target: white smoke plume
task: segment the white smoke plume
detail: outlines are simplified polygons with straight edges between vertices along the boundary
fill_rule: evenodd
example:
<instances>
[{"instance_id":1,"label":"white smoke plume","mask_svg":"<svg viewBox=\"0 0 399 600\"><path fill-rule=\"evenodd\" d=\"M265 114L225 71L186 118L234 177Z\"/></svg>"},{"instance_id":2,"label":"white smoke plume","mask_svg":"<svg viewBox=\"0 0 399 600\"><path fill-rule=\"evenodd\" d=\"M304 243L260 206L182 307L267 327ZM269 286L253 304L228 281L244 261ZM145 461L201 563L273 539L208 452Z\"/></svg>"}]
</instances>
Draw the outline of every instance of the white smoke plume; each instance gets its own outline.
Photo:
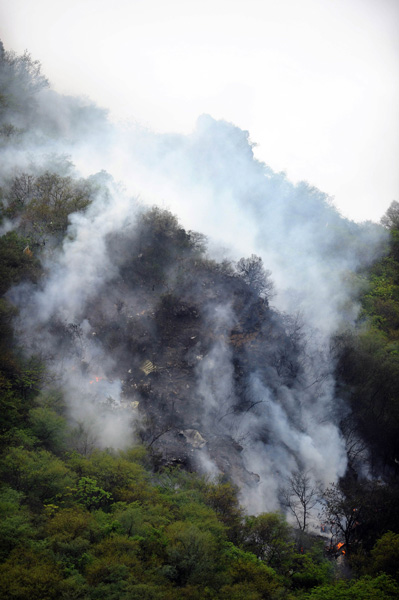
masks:
<instances>
[{"instance_id":1,"label":"white smoke plume","mask_svg":"<svg viewBox=\"0 0 399 600\"><path fill-rule=\"evenodd\" d=\"M116 312L111 288L118 271L117 261L109 256L108 239L129 229L134 237L136 217L143 205L159 204L175 213L185 229L203 232L209 239L209 252L216 258L235 260L253 254L261 256L265 268L271 270L275 291L271 304L274 312L301 316L301 341L297 353L301 373L290 387L282 383L277 363L251 369L246 391L247 410L237 415L231 347L226 340L238 321L228 298L208 306L207 321L214 334L214 344L196 365L196 393L202 405L204 427L212 420L214 429L233 436L241 446L246 469L260 476L260 484L243 491L243 501L252 512L277 509L279 488L286 477L299 468L309 469L317 480L327 484L345 473L346 465L345 445L339 429L340 400L335 397L334 364L329 348L330 337L342 327L352 324L358 314L349 275L372 261L381 251L384 239L381 229L371 223L359 225L341 218L327 195L305 183L292 185L283 173L276 173L254 158L249 134L234 125L203 115L190 135L158 135L138 126L110 126L105 112L86 101L64 97L44 88L36 96L36 108L30 112L27 133L22 117L14 122L22 132L4 147L5 155L0 171L2 183L23 171L71 170L85 177L105 169L120 184L116 185L110 177L86 212L73 214L62 248L45 254L46 275L39 290L23 286L12 291L11 298L20 308L20 323L26 345L54 357L54 368L61 378L73 420L86 423L99 445L123 447L132 441L132 424L138 419L122 394L123 380L112 377L117 359L95 340L97 334L87 317L92 302L100 302L104 313ZM55 322L63 324L74 339L73 352L59 344L60 334L53 326ZM127 299L130 312L152 309L148 303L143 308L141 298L129 292ZM211 473L219 470L204 450L204 462ZM288 320L285 335L295 337ZM140 400L139 393L133 392L128 401ZM102 297L109 283L109 298Z\"/></svg>"}]
</instances>

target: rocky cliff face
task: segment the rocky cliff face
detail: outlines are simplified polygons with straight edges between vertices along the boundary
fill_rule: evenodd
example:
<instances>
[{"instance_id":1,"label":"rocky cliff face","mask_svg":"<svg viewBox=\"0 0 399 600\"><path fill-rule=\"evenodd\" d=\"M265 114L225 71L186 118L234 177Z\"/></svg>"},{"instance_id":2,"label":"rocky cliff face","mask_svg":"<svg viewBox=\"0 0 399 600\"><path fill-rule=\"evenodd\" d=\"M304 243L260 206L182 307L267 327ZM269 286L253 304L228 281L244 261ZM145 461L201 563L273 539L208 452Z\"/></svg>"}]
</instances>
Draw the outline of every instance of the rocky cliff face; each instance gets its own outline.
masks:
<instances>
[{"instance_id":1,"label":"rocky cliff face","mask_svg":"<svg viewBox=\"0 0 399 600\"><path fill-rule=\"evenodd\" d=\"M26 54L21 57L0 50L0 77L8 93L0 97L0 144L6 155L0 166L0 217L6 245L13 237L13 252L24 253L24 265L7 296L19 311L15 336L27 352L41 357L65 401L66 411L77 433L70 446L85 453L96 447L125 448L139 437L152 449L160 464L180 464L212 474L222 473L248 489L244 502L252 512L279 509L279 488L300 468L311 474L312 483L337 481L347 468L347 453L340 425L348 410L336 392L331 336L355 320L358 309L352 275L383 252L384 235L377 226L357 225L340 216L328 196L305 182L296 185L255 158L249 133L229 123L202 116L190 135L154 134L143 128L110 124L105 111L77 98L63 97L47 89L39 64ZM186 231L170 212L157 208L144 210L140 198L145 205L168 203L184 222ZM269 274L264 267L272 269L276 288L273 307ZM193 227L208 235L212 249L207 253L205 237L188 228ZM223 261L220 246L227 247L233 262Z\"/></svg>"},{"instance_id":2,"label":"rocky cliff face","mask_svg":"<svg viewBox=\"0 0 399 600\"><path fill-rule=\"evenodd\" d=\"M67 323L58 317L51 323L52 335L57 344L57 357L67 357L71 362L70 372L91 386L90 391L99 408L108 402L115 411L124 411L124 419L134 418L136 434L151 448L159 465L181 465L186 469L225 475L240 485L257 486L259 477L244 460L243 452L248 444L258 440L267 443L269 435L267 428L256 423L256 407L265 401L253 397L251 381L255 374L269 387L293 386L298 381L300 345L298 333L290 321L270 308L264 284L269 277L255 256L249 259L244 273L231 263L217 263L206 258L202 237L183 231L168 212L155 209L140 216L135 228L107 237L107 258L115 268L112 280L104 283L83 307L77 323ZM117 404L110 387L117 380L121 386ZM248 276L252 268L256 270L256 286Z\"/></svg>"},{"instance_id":3,"label":"rocky cliff face","mask_svg":"<svg viewBox=\"0 0 399 600\"><path fill-rule=\"evenodd\" d=\"M279 489L295 469L310 469L316 478L331 479L346 469L344 444L338 429L338 403L333 404L334 391L333 366L321 343L308 343L311 333L298 316L283 315L271 306L272 282L259 257L254 255L234 262L208 258L204 236L183 229L173 214L158 208L137 211L128 219L120 216L119 205L105 202L99 208L95 203L83 217L76 216L76 228L71 227L61 250L44 251L47 262L39 287L21 286L13 291L13 299L20 307L21 338L28 351L43 355L64 395L68 414L81 439L74 442L78 451L87 451L94 446L123 448L140 438L152 451L156 465L175 465L213 475L224 475L242 488L244 501L253 511L279 508ZM96 237L99 224L102 228L101 237Z\"/></svg>"}]
</instances>

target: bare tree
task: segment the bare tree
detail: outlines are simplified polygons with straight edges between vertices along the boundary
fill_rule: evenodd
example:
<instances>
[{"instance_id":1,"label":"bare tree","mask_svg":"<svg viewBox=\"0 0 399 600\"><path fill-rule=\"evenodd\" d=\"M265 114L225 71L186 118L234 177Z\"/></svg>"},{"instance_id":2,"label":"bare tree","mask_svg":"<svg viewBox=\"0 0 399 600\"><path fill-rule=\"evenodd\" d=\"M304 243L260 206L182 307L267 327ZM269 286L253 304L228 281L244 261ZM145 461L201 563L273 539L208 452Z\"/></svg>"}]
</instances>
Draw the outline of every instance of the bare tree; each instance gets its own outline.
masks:
<instances>
[{"instance_id":1,"label":"bare tree","mask_svg":"<svg viewBox=\"0 0 399 600\"><path fill-rule=\"evenodd\" d=\"M271 272L264 269L262 258L253 254L248 258L241 258L236 264L237 274L260 296L267 299L271 297L273 289L273 284L270 278Z\"/></svg>"},{"instance_id":2,"label":"bare tree","mask_svg":"<svg viewBox=\"0 0 399 600\"><path fill-rule=\"evenodd\" d=\"M323 505L321 513L321 517L329 526L332 535L331 540L331 546L335 548L338 543L343 547L345 553L349 553L356 540L356 529L362 520L363 514L366 510L367 505L371 503L372 494L367 490L366 486L353 486L354 489L347 489L346 493L337 485L333 483L324 491L323 498Z\"/></svg>"},{"instance_id":3,"label":"bare tree","mask_svg":"<svg viewBox=\"0 0 399 600\"><path fill-rule=\"evenodd\" d=\"M283 503L295 517L298 526L301 531L306 531L311 512L318 502L322 494L321 485L315 482L309 471L305 471L302 469L297 469L288 480L287 485L282 490L281 495Z\"/></svg>"},{"instance_id":4,"label":"bare tree","mask_svg":"<svg viewBox=\"0 0 399 600\"><path fill-rule=\"evenodd\" d=\"M13 218L21 211L22 211L31 200L34 192L34 176L26 173L22 173L14 178L11 184L7 200L8 200L7 214Z\"/></svg>"},{"instance_id":5,"label":"bare tree","mask_svg":"<svg viewBox=\"0 0 399 600\"><path fill-rule=\"evenodd\" d=\"M356 465L363 464L365 463L368 457L368 451L367 446L360 436L357 430L358 428L353 416L345 418L340 424L342 433L344 437L348 459L348 464L356 470Z\"/></svg>"},{"instance_id":6,"label":"bare tree","mask_svg":"<svg viewBox=\"0 0 399 600\"><path fill-rule=\"evenodd\" d=\"M96 447L98 442L98 438L94 432L92 426L89 424L83 424L82 422L78 422L76 427L72 431L69 442L71 448L86 457L91 455L91 454Z\"/></svg>"}]
</instances>

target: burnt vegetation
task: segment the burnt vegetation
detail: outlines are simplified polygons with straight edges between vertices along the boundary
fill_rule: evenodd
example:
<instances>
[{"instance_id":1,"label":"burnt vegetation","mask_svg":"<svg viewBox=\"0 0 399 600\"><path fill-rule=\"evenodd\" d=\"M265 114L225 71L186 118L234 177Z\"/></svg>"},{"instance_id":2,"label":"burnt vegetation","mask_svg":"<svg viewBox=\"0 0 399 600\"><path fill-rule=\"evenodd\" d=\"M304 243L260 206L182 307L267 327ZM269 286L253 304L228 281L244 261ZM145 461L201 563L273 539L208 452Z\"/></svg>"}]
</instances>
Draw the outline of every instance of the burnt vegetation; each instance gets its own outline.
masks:
<instances>
[{"instance_id":1,"label":"burnt vegetation","mask_svg":"<svg viewBox=\"0 0 399 600\"><path fill-rule=\"evenodd\" d=\"M299 369L296 348L296 336L289 334L284 318L269 307L268 296L272 288L269 273L264 269L260 257L254 256L234 263L226 261L219 263L207 258L205 240L201 235L183 230L176 218L167 211L154 208L139 214L135 223L107 239L107 251L110 262L119 268L110 283L98 292L87 308L86 315L96 339L106 353L112 353L117 363L106 376L123 380L123 391L126 398L138 392L141 398L139 408L145 418L141 437L154 450L159 449L162 464L182 463L188 469L199 468L195 452L180 431L193 429L208 437L209 448L215 447L214 459L221 464L223 472L238 469L245 471L239 456L239 444L229 431L229 415L247 414L255 404L246 393L249 378L256 372L267 377L271 369L285 386L292 384ZM222 352L228 352L234 366L234 384L224 405L218 405L206 411L206 400L198 394L198 381L202 362L219 344ZM213 311L226 308L229 313L228 322L214 323ZM218 444L212 443L213 436L219 436Z\"/></svg>"},{"instance_id":2,"label":"burnt vegetation","mask_svg":"<svg viewBox=\"0 0 399 600\"><path fill-rule=\"evenodd\" d=\"M130 220L104 237L107 277L83 300L75 319L56 312L44 335L34 313L34 296L43 291L53 263L67 254L76 233L72 223L87 217L99 197L106 203L110 178L104 173L85 179L77 177L68 158L49 156L45 165L8 170L0 182L1 217L0 258L0 477L0 597L18 600L82 599L217 600L392 598L398 597L399 527L399 388L399 301L398 204L394 202L381 222L391 236L385 256L368 270L354 275L362 309L356 326L333 339L336 362L336 396L346 401L340 430L347 442L348 468L344 477L323 490L301 463L280 492L282 509L293 514L297 525L289 526L282 511L246 516L235 481L248 491L257 488L259 477L242 458L248 432L240 427L251 416L251 443L274 444L272 427L257 421L259 405L268 400L253 394L253 377L275 394L304 387L307 354L305 325L299 315L285 315L272 308L273 278L258 255L216 261L207 254L207 239L200 233L185 230L173 214L157 207L133 211ZM21 58L0 48L0 144L16 153L24 136L61 135L54 123L44 124L37 97L48 84L37 63L26 52ZM62 378L56 369L60 366L95 387L97 381L121 383L120 406L110 397L93 394L99 410L134 415L135 428L127 449L103 448L90 425L71 416ZM89 110L69 100L74 132L86 123ZM74 393L83 404L87 393L83 387ZM322 522L320 536L308 524ZM288 417L293 421L299 416L294 408ZM210 462L217 473L208 474ZM352 579L343 577L349 567Z\"/></svg>"}]
</instances>

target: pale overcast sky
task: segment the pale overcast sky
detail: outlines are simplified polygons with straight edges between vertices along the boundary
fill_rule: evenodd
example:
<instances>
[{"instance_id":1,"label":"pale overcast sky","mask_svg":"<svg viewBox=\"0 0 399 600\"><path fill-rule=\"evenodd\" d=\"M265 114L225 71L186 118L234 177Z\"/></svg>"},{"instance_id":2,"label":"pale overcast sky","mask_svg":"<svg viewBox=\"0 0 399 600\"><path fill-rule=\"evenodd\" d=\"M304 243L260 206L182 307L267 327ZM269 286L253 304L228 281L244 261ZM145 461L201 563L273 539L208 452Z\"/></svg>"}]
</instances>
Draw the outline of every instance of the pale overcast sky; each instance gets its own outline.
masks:
<instances>
[{"instance_id":1,"label":"pale overcast sky","mask_svg":"<svg viewBox=\"0 0 399 600\"><path fill-rule=\"evenodd\" d=\"M62 93L86 95L110 110L113 118L135 120L161 132L191 132L198 116L204 113L227 120L249 131L252 141L257 144L256 156L278 171L285 170L292 181L306 180L335 198L334 203L344 215L357 220L378 220L392 201L399 198L399 0L112 0L0 0L0 36L7 49L21 53L26 49L39 60L54 89Z\"/></svg>"}]
</instances>

